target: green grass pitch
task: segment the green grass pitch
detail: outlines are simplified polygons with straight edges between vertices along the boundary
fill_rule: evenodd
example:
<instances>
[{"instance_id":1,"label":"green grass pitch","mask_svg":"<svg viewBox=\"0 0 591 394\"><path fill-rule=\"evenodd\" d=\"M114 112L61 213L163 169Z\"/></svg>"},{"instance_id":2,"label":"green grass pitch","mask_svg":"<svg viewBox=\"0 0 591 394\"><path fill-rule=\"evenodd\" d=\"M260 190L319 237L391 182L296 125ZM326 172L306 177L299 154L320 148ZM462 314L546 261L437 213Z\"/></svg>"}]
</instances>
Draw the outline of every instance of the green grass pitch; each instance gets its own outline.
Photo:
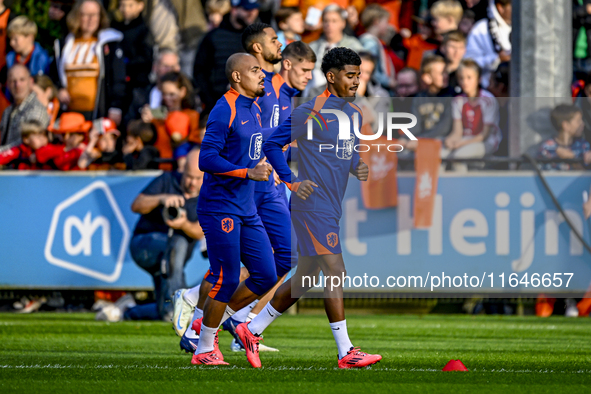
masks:
<instances>
[{"instance_id":1,"label":"green grass pitch","mask_svg":"<svg viewBox=\"0 0 591 394\"><path fill-rule=\"evenodd\" d=\"M190 365L190 355L179 352L178 341L169 324L152 322L127 322L112 324L94 321L91 314L40 314L29 315L0 314L0 393L87 393L94 392L117 393L274 393L416 393L495 393L500 392L563 393L591 393L591 319L548 318L441 315L414 316L398 315L351 315L347 318L350 334L355 345L366 351L383 354L382 362L366 370L337 370L336 365L336 348L325 317L308 315L280 317L265 333L266 344L280 349L280 353L262 353L262 370L252 370L243 354L229 351L230 335L221 332L220 345L229 367L199 367ZM449 359L461 359L470 372L440 372Z\"/></svg>"}]
</instances>

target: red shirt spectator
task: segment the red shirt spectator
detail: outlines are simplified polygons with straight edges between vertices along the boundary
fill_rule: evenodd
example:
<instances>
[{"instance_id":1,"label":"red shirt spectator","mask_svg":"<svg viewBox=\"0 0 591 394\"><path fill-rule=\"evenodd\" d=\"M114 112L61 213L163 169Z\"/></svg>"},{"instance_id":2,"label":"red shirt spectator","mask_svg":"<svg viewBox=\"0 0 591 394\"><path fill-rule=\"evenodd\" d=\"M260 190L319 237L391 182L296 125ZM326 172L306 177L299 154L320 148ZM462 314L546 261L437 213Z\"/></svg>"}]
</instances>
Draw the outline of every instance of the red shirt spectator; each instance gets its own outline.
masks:
<instances>
[{"instance_id":1,"label":"red shirt spectator","mask_svg":"<svg viewBox=\"0 0 591 394\"><path fill-rule=\"evenodd\" d=\"M62 115L59 121L59 129L51 128L53 133L65 134L64 139L65 145L60 155L54 158L53 161L57 169L64 171L79 170L78 162L86 147L85 141L88 133L92 127L92 121L85 121L83 114L70 112Z\"/></svg>"}]
</instances>

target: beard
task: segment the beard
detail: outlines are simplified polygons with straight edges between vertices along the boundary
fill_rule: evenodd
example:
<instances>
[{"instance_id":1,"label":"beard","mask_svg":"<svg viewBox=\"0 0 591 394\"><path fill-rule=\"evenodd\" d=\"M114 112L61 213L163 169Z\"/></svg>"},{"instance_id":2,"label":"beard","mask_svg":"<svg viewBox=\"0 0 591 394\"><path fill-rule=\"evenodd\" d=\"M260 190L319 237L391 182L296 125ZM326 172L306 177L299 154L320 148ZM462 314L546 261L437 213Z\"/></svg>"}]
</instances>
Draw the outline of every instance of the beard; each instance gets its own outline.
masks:
<instances>
[{"instance_id":1,"label":"beard","mask_svg":"<svg viewBox=\"0 0 591 394\"><path fill-rule=\"evenodd\" d=\"M279 63L283 60L282 59L281 55L267 53L267 54L264 55L264 60L269 63L274 65Z\"/></svg>"},{"instance_id":2,"label":"beard","mask_svg":"<svg viewBox=\"0 0 591 394\"><path fill-rule=\"evenodd\" d=\"M262 97L266 94L265 93L264 87L263 87L259 88L259 89L255 91L255 97Z\"/></svg>"}]
</instances>

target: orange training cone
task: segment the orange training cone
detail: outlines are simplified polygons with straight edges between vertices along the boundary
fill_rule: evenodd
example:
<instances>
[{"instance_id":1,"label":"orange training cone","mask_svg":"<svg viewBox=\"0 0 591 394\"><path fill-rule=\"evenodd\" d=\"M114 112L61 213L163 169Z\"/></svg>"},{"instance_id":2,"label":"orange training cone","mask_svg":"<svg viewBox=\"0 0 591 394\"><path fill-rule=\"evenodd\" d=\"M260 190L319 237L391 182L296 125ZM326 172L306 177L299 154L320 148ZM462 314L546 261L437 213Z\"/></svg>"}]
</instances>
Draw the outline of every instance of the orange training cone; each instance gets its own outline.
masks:
<instances>
[{"instance_id":1,"label":"orange training cone","mask_svg":"<svg viewBox=\"0 0 591 394\"><path fill-rule=\"evenodd\" d=\"M442 370L443 371L468 371L468 370L462 362L461 360L450 360L445 366Z\"/></svg>"}]
</instances>

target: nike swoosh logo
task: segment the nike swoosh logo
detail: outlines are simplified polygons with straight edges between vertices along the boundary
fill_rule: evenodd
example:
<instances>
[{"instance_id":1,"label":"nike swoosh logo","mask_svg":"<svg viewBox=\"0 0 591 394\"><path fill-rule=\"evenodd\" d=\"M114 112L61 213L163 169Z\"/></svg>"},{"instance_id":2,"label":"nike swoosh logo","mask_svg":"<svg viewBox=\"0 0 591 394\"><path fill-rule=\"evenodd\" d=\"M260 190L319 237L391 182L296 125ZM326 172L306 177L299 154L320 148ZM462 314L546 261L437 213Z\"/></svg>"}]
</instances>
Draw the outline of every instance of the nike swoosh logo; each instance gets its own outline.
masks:
<instances>
[{"instance_id":1,"label":"nike swoosh logo","mask_svg":"<svg viewBox=\"0 0 591 394\"><path fill-rule=\"evenodd\" d=\"M336 328L331 328L334 330L340 330L340 327Z\"/></svg>"},{"instance_id":2,"label":"nike swoosh logo","mask_svg":"<svg viewBox=\"0 0 591 394\"><path fill-rule=\"evenodd\" d=\"M241 122L242 124L243 125L247 123L248 122L250 121L248 119L247 121L243 121Z\"/></svg>"},{"instance_id":3,"label":"nike swoosh logo","mask_svg":"<svg viewBox=\"0 0 591 394\"><path fill-rule=\"evenodd\" d=\"M284 106L286 107L282 107L282 110L285 110L289 108L289 106Z\"/></svg>"},{"instance_id":4,"label":"nike swoosh logo","mask_svg":"<svg viewBox=\"0 0 591 394\"><path fill-rule=\"evenodd\" d=\"M182 328L180 324L181 317L182 313L179 313L177 324L177 328L180 330L182 330Z\"/></svg>"},{"instance_id":5,"label":"nike swoosh logo","mask_svg":"<svg viewBox=\"0 0 591 394\"><path fill-rule=\"evenodd\" d=\"M334 119L330 120L325 121L328 123L329 123L337 120L338 119Z\"/></svg>"},{"instance_id":6,"label":"nike swoosh logo","mask_svg":"<svg viewBox=\"0 0 591 394\"><path fill-rule=\"evenodd\" d=\"M267 310L270 316L273 317L275 316L271 314L270 311Z\"/></svg>"},{"instance_id":7,"label":"nike swoosh logo","mask_svg":"<svg viewBox=\"0 0 591 394\"><path fill-rule=\"evenodd\" d=\"M271 92L267 93L267 96L270 96L271 94Z\"/></svg>"},{"instance_id":8,"label":"nike swoosh logo","mask_svg":"<svg viewBox=\"0 0 591 394\"><path fill-rule=\"evenodd\" d=\"M180 330L182 330L182 328L180 324L181 317L182 313L179 313L178 319L177 322L177 328ZM182 298L182 293L180 295Z\"/></svg>"}]
</instances>

